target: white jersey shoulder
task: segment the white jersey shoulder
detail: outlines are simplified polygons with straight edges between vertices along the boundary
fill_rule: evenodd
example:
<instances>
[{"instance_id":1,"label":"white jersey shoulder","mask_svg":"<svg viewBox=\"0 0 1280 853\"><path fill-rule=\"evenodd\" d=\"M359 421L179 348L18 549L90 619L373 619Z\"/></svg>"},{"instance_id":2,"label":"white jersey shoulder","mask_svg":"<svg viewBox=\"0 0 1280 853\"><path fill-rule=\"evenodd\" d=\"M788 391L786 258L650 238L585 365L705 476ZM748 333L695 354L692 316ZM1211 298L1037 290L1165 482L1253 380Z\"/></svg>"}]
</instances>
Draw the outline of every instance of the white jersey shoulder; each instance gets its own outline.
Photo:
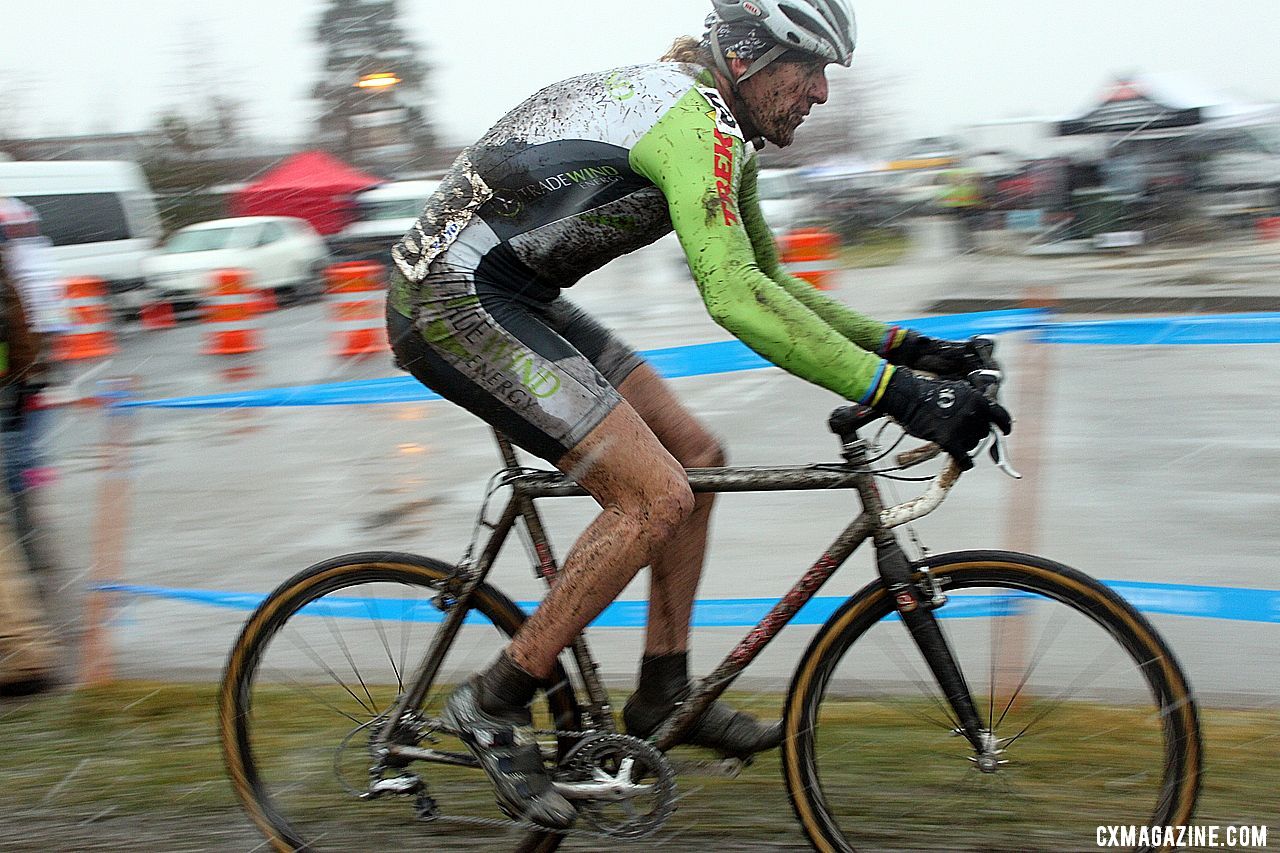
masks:
<instances>
[{"instance_id":1,"label":"white jersey shoulder","mask_svg":"<svg viewBox=\"0 0 1280 853\"><path fill-rule=\"evenodd\" d=\"M568 139L596 141L629 149L656 124L657 120L695 85L699 67L681 63L652 63L616 68L584 75L553 84L536 93L509 113L481 140L481 144L500 144L508 139L519 138L532 144Z\"/></svg>"}]
</instances>

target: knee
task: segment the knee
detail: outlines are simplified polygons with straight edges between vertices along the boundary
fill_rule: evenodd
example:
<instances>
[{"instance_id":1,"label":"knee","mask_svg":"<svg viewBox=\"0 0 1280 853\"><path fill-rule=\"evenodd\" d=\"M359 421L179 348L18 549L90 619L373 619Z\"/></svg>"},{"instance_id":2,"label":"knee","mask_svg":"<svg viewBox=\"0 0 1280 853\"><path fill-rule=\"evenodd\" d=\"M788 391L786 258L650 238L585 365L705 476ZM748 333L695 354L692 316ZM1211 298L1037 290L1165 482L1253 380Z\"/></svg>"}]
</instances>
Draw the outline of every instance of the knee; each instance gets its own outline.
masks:
<instances>
[{"instance_id":1,"label":"knee","mask_svg":"<svg viewBox=\"0 0 1280 853\"><path fill-rule=\"evenodd\" d=\"M687 479L682 475L675 479L655 503L653 514L656 525L666 528L668 533L674 531L695 509L695 499Z\"/></svg>"},{"instance_id":2,"label":"knee","mask_svg":"<svg viewBox=\"0 0 1280 853\"><path fill-rule=\"evenodd\" d=\"M664 471L640 495L639 506L635 507L635 517L643 520L646 536L655 544L665 541L693 511L695 506L694 497L684 472Z\"/></svg>"}]
</instances>

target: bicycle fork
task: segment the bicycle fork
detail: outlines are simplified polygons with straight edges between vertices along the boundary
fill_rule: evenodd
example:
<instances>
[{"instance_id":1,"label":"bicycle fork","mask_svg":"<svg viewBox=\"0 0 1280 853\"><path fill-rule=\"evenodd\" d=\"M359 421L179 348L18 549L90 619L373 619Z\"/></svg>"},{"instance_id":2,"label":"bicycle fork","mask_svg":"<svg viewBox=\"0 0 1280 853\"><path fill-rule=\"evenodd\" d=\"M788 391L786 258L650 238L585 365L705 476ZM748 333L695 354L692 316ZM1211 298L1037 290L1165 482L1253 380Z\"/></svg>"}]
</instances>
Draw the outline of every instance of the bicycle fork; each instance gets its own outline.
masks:
<instances>
[{"instance_id":1,"label":"bicycle fork","mask_svg":"<svg viewBox=\"0 0 1280 853\"><path fill-rule=\"evenodd\" d=\"M885 528L874 535L878 569L898 613L942 691L958 725L956 733L965 737L977 752L976 765L984 772L994 772L999 764L999 746L992 732L984 726L974 702L969 686L933 611L946 600L936 587L926 589L921 585L895 536Z\"/></svg>"}]
</instances>

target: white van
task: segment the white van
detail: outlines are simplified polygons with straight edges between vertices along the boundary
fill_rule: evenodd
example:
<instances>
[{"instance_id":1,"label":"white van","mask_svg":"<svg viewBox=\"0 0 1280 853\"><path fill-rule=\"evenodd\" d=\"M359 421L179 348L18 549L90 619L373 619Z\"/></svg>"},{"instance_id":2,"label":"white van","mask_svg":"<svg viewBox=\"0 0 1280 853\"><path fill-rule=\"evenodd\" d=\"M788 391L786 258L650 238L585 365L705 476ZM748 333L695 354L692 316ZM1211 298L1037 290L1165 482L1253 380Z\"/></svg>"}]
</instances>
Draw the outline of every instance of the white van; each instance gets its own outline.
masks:
<instances>
[{"instance_id":1,"label":"white van","mask_svg":"<svg viewBox=\"0 0 1280 853\"><path fill-rule=\"evenodd\" d=\"M0 161L0 194L19 198L36 209L41 217L41 232L51 240L53 260L63 277L90 276L105 280L113 307L120 312L134 311L147 299L142 261L153 253L162 232L150 187L138 164L120 161L68 161Z\"/></svg>"},{"instance_id":2,"label":"white van","mask_svg":"<svg viewBox=\"0 0 1280 853\"><path fill-rule=\"evenodd\" d=\"M411 228L423 211L427 200L439 185L440 180L407 180L386 183L354 195L356 219L339 233L327 238L332 252L342 260L374 260L388 264L390 249Z\"/></svg>"}]
</instances>

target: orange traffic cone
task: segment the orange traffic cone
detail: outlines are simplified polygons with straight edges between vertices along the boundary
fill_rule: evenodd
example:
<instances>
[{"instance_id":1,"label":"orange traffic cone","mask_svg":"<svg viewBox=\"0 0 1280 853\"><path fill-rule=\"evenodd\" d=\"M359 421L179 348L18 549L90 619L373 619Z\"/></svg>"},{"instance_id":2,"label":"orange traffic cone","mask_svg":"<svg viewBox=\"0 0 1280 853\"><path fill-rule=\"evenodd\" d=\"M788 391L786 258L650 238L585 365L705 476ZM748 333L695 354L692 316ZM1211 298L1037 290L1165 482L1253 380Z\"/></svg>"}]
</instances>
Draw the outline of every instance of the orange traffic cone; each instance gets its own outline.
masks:
<instances>
[{"instance_id":1,"label":"orange traffic cone","mask_svg":"<svg viewBox=\"0 0 1280 853\"><path fill-rule=\"evenodd\" d=\"M142 328L151 329L173 328L176 324L172 305L167 301L162 301L145 304L140 310L140 317Z\"/></svg>"},{"instance_id":2,"label":"orange traffic cone","mask_svg":"<svg viewBox=\"0 0 1280 853\"><path fill-rule=\"evenodd\" d=\"M256 313L268 313L277 310L278 304L274 289L267 288L257 291L257 300L255 304L255 309Z\"/></svg>"},{"instance_id":3,"label":"orange traffic cone","mask_svg":"<svg viewBox=\"0 0 1280 853\"><path fill-rule=\"evenodd\" d=\"M385 290L382 265L370 262L344 262L328 268L330 312L338 330L335 336L336 354L343 357L367 355L381 353L389 349L385 321Z\"/></svg>"},{"instance_id":4,"label":"orange traffic cone","mask_svg":"<svg viewBox=\"0 0 1280 853\"><path fill-rule=\"evenodd\" d=\"M106 301L104 281L97 278L80 277L67 280L65 290L72 323L72 329L59 338L54 357L59 360L74 360L103 357L114 354L117 350L113 333L110 327L110 310Z\"/></svg>"},{"instance_id":5,"label":"orange traffic cone","mask_svg":"<svg viewBox=\"0 0 1280 853\"><path fill-rule=\"evenodd\" d=\"M836 273L836 257L839 241L835 235L818 228L804 228L787 232L779 241L783 266L789 274L804 279L818 289L830 289L829 279Z\"/></svg>"},{"instance_id":6,"label":"orange traffic cone","mask_svg":"<svg viewBox=\"0 0 1280 853\"><path fill-rule=\"evenodd\" d=\"M248 273L243 270L219 270L215 275L215 282L207 302L205 321L215 325L210 329L203 354L222 355L244 354L260 350L258 323L255 318L256 296L247 285Z\"/></svg>"}]
</instances>

